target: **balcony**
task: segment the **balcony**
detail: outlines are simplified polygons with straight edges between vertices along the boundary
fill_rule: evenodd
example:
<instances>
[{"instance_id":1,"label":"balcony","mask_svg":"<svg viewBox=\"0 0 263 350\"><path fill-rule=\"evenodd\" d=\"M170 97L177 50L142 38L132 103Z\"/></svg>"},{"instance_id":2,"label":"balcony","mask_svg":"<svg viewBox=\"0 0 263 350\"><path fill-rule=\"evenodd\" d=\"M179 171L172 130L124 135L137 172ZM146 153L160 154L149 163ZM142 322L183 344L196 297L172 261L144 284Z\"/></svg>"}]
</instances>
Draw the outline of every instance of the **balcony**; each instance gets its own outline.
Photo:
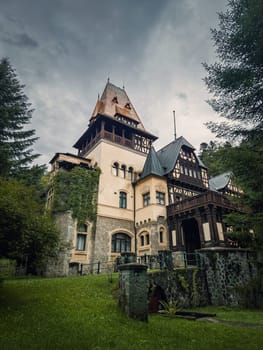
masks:
<instances>
[{"instance_id":1,"label":"balcony","mask_svg":"<svg viewBox=\"0 0 263 350\"><path fill-rule=\"evenodd\" d=\"M93 138L86 144L85 148L80 151L79 155L82 156L86 154L100 139L105 139L123 146L131 148L135 148L134 147L133 141L129 139L122 136L117 135L111 132L105 131L106 130L102 130L96 134L94 138Z\"/></svg>"},{"instance_id":2,"label":"balcony","mask_svg":"<svg viewBox=\"0 0 263 350\"><path fill-rule=\"evenodd\" d=\"M226 197L219 193L211 191L208 191L204 193L185 200L167 206L167 216L172 216L183 212L190 211L197 208L211 206L223 207L229 209L229 210L238 209L234 207L234 206Z\"/></svg>"}]
</instances>

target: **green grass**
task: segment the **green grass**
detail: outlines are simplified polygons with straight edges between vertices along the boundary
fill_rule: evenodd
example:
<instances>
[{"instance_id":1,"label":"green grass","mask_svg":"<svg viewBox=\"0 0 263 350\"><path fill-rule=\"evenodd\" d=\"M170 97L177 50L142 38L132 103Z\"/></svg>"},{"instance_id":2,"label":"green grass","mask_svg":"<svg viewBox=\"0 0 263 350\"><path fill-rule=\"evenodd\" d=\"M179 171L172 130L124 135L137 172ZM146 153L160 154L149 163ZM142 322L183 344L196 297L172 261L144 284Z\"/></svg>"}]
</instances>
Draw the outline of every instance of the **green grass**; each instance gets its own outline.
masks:
<instances>
[{"instance_id":1,"label":"green grass","mask_svg":"<svg viewBox=\"0 0 263 350\"><path fill-rule=\"evenodd\" d=\"M148 323L132 320L128 318L120 311L112 297L112 289L117 283L117 274L113 278L113 283L109 283L108 276L98 275L94 276L54 279L34 279L5 281L3 286L0 290L0 350L32 349L95 350L120 349L137 350L174 349L185 350L196 349L200 350L235 349L257 350L261 348L263 341L263 328L238 327L179 319L172 319L160 316L150 316ZM201 311L216 312L220 319L249 322L263 323L263 311L256 311L232 310L225 308L206 308Z\"/></svg>"}]
</instances>

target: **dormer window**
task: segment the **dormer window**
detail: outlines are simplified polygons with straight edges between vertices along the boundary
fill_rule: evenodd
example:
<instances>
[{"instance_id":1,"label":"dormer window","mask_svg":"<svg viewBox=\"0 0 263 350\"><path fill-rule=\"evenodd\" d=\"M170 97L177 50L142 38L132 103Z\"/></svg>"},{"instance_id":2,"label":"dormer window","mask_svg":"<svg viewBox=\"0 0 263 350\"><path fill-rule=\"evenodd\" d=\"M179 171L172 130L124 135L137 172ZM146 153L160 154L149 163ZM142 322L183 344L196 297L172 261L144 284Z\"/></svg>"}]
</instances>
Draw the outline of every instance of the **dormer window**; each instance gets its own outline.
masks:
<instances>
[{"instance_id":1,"label":"dormer window","mask_svg":"<svg viewBox=\"0 0 263 350\"><path fill-rule=\"evenodd\" d=\"M114 96L112 100L112 102L117 103L118 103L118 101L117 96Z\"/></svg>"},{"instance_id":2,"label":"dormer window","mask_svg":"<svg viewBox=\"0 0 263 350\"><path fill-rule=\"evenodd\" d=\"M131 106L129 102L125 104L125 108L130 109L131 109Z\"/></svg>"}]
</instances>

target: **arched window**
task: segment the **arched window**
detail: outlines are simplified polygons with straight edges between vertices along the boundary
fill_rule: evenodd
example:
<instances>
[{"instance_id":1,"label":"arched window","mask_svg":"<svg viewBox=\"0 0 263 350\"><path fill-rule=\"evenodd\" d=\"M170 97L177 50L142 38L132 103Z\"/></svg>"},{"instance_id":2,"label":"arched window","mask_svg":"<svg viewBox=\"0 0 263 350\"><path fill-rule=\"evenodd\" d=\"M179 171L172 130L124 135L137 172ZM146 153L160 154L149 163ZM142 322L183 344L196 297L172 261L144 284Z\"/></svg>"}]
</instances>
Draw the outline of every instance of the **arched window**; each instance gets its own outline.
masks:
<instances>
[{"instance_id":1,"label":"arched window","mask_svg":"<svg viewBox=\"0 0 263 350\"><path fill-rule=\"evenodd\" d=\"M125 178L126 168L125 164L124 166L123 164L120 169L120 170L119 174L121 178Z\"/></svg>"},{"instance_id":2,"label":"arched window","mask_svg":"<svg viewBox=\"0 0 263 350\"><path fill-rule=\"evenodd\" d=\"M118 174L119 164L116 162L115 162L112 167L112 173L114 176L118 176Z\"/></svg>"},{"instance_id":3,"label":"arched window","mask_svg":"<svg viewBox=\"0 0 263 350\"><path fill-rule=\"evenodd\" d=\"M162 228L159 232L159 239L160 243L163 243L164 238L163 236L163 232Z\"/></svg>"},{"instance_id":4,"label":"arched window","mask_svg":"<svg viewBox=\"0 0 263 350\"><path fill-rule=\"evenodd\" d=\"M125 208L123 209L127 208L127 194L125 192L121 191L119 193L119 208Z\"/></svg>"},{"instance_id":5,"label":"arched window","mask_svg":"<svg viewBox=\"0 0 263 350\"><path fill-rule=\"evenodd\" d=\"M150 243L150 238L149 234L146 234L145 238L146 236L146 245L149 245Z\"/></svg>"},{"instance_id":6,"label":"arched window","mask_svg":"<svg viewBox=\"0 0 263 350\"><path fill-rule=\"evenodd\" d=\"M118 252L116 253L125 252L130 252L131 250L131 239L127 234L121 233L117 233L112 236L112 252Z\"/></svg>"},{"instance_id":7,"label":"arched window","mask_svg":"<svg viewBox=\"0 0 263 350\"><path fill-rule=\"evenodd\" d=\"M134 168L130 167L128 169L128 175L127 173L128 180L131 180L132 182L133 178L133 169Z\"/></svg>"}]
</instances>

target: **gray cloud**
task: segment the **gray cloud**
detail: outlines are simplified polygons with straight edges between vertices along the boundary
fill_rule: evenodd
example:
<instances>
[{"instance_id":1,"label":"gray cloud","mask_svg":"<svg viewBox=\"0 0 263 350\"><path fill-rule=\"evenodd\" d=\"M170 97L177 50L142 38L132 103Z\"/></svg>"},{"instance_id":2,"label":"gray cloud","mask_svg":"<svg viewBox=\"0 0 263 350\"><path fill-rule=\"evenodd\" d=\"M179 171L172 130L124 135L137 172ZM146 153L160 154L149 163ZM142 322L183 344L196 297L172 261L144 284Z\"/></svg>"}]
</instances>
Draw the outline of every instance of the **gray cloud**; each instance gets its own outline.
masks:
<instances>
[{"instance_id":1,"label":"gray cloud","mask_svg":"<svg viewBox=\"0 0 263 350\"><path fill-rule=\"evenodd\" d=\"M195 145L211 139L211 134L202 124L215 116L205 101L208 97L202 80L204 73L200 62L214 59L209 29L216 25L217 17L216 12L224 9L227 0L216 1L206 0L77 0L47 0L43 1L27 0L1 0L0 25L0 56L8 56L16 69L22 83L26 85L26 92L35 110L31 124L40 138L36 144L36 151L43 154L39 162L48 162L56 151L72 151L72 146L87 126L98 95L103 90L108 76L114 84L125 87L146 128L160 137L156 149L172 139L172 110L176 110L178 132L187 138Z\"/></svg>"},{"instance_id":2,"label":"gray cloud","mask_svg":"<svg viewBox=\"0 0 263 350\"><path fill-rule=\"evenodd\" d=\"M38 47L38 43L26 33L22 33L20 34L16 34L12 36L11 35L7 36L3 36L2 40L7 43L12 45L21 47L30 48L34 48Z\"/></svg>"}]
</instances>

